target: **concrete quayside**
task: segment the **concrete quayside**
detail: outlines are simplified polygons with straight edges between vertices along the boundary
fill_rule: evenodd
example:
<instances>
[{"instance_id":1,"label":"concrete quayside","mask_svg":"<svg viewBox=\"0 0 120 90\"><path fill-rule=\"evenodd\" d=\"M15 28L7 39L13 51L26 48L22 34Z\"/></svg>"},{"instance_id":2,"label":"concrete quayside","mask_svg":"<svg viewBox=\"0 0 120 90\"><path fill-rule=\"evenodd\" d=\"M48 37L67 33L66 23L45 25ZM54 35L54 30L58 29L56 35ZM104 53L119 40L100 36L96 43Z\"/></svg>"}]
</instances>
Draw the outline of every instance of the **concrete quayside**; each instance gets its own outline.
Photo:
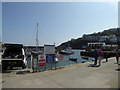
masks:
<instances>
[{"instance_id":1,"label":"concrete quayside","mask_svg":"<svg viewBox=\"0 0 120 90\"><path fill-rule=\"evenodd\" d=\"M119 80L118 76L119 76L120 69L120 65L116 64L116 61L114 57L108 59L108 62L105 61L105 59L103 59L100 67L97 67L93 66L93 62L89 62L78 64L76 64L63 67L65 68L59 69L49 70L42 72L31 73L31 72L24 74L17 74L13 72L14 73L3 73L2 76L2 88L120 88Z\"/></svg>"}]
</instances>

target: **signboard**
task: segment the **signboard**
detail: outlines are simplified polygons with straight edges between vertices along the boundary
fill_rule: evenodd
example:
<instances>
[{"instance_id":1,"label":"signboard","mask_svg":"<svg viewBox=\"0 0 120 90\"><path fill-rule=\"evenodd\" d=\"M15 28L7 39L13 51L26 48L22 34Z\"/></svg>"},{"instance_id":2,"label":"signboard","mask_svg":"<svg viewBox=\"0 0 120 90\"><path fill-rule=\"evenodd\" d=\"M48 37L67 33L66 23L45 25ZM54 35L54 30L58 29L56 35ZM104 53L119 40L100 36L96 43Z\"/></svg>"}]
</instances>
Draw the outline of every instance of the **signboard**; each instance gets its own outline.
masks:
<instances>
[{"instance_id":1,"label":"signboard","mask_svg":"<svg viewBox=\"0 0 120 90\"><path fill-rule=\"evenodd\" d=\"M39 65L41 66L45 66L45 63L40 63Z\"/></svg>"},{"instance_id":2,"label":"signboard","mask_svg":"<svg viewBox=\"0 0 120 90\"><path fill-rule=\"evenodd\" d=\"M55 54L55 45L44 45L44 53L47 54Z\"/></svg>"},{"instance_id":3,"label":"signboard","mask_svg":"<svg viewBox=\"0 0 120 90\"><path fill-rule=\"evenodd\" d=\"M53 55L46 55L46 63L51 63L55 61L55 56Z\"/></svg>"},{"instance_id":4,"label":"signboard","mask_svg":"<svg viewBox=\"0 0 120 90\"><path fill-rule=\"evenodd\" d=\"M39 66L45 66L46 60L46 55L44 54L40 54L42 55L38 55L38 60Z\"/></svg>"},{"instance_id":5,"label":"signboard","mask_svg":"<svg viewBox=\"0 0 120 90\"><path fill-rule=\"evenodd\" d=\"M40 54L42 55L38 55L38 63L45 63L46 61L46 55L44 54Z\"/></svg>"}]
</instances>

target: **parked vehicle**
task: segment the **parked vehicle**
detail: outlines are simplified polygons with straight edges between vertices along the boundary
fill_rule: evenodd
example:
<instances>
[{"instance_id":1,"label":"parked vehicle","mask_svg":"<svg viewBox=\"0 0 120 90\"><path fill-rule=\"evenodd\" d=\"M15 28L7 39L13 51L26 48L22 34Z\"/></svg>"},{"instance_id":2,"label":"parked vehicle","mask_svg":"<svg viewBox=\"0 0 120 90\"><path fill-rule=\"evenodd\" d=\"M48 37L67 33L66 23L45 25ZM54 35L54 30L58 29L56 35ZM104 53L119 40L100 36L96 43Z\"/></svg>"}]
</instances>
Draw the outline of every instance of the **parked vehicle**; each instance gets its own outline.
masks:
<instances>
[{"instance_id":1,"label":"parked vehicle","mask_svg":"<svg viewBox=\"0 0 120 90\"><path fill-rule=\"evenodd\" d=\"M25 52L23 48L23 45L21 44L15 44L5 43L4 45L5 49L2 56L2 62L1 60L2 66L3 71L5 69L25 69L26 67L26 59Z\"/></svg>"}]
</instances>

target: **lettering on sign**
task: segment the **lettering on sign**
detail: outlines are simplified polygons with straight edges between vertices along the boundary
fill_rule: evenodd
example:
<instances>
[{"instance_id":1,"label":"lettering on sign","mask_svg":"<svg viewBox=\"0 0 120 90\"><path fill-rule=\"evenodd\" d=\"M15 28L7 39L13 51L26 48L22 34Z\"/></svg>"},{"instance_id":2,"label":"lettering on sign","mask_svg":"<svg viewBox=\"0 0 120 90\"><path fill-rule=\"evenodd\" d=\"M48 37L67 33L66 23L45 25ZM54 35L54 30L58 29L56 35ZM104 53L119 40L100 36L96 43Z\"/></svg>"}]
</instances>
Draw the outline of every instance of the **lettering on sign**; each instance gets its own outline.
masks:
<instances>
[{"instance_id":1,"label":"lettering on sign","mask_svg":"<svg viewBox=\"0 0 120 90\"><path fill-rule=\"evenodd\" d=\"M53 55L47 55L46 57L46 61L47 63L51 63L55 61L55 56Z\"/></svg>"},{"instance_id":2,"label":"lettering on sign","mask_svg":"<svg viewBox=\"0 0 120 90\"><path fill-rule=\"evenodd\" d=\"M44 62L45 64L46 60L46 55L42 54L43 55L38 55L38 63L43 63Z\"/></svg>"}]
</instances>

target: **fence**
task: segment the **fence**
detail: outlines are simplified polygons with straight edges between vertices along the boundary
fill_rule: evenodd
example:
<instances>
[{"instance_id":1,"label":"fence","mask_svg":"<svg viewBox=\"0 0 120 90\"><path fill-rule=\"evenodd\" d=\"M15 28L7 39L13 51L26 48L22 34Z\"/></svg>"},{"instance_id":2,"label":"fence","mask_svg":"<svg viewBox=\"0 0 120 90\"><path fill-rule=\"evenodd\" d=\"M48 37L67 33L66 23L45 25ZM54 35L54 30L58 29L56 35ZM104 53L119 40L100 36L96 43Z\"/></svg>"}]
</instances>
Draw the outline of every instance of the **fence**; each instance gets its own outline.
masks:
<instances>
[{"instance_id":1,"label":"fence","mask_svg":"<svg viewBox=\"0 0 120 90\"><path fill-rule=\"evenodd\" d=\"M32 69L34 71L32 72L43 71L49 69L55 69L59 66L58 63L59 61L59 65L61 61L62 63L63 56L59 55L61 56L57 56L53 54L32 54L30 58L29 56L28 66L27 67Z\"/></svg>"}]
</instances>

